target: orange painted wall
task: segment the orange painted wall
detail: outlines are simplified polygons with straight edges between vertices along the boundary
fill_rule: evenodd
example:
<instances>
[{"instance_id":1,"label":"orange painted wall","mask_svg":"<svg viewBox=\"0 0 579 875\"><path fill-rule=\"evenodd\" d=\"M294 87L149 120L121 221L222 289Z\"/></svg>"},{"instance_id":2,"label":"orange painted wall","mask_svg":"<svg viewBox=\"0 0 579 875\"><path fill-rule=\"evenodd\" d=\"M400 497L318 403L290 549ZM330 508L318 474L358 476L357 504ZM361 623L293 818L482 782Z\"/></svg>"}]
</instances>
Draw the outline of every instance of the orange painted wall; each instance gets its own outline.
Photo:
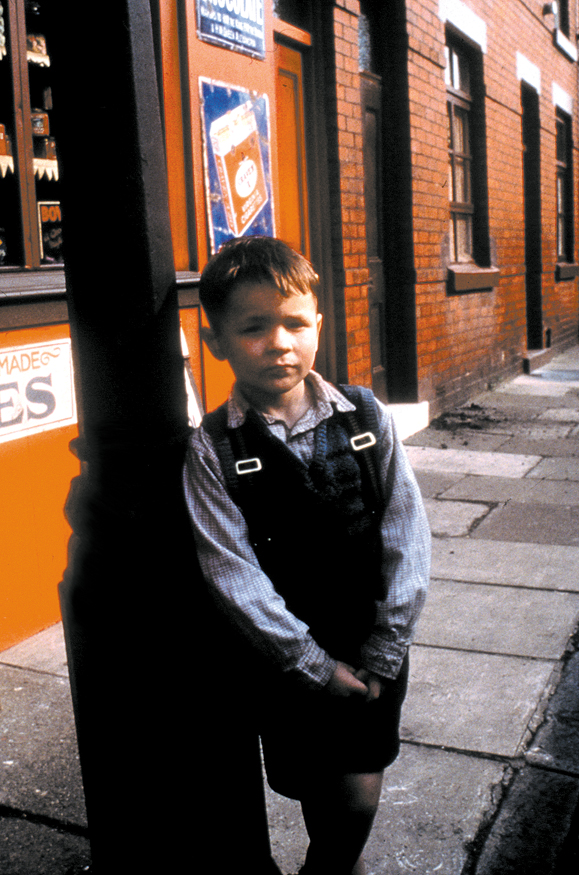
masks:
<instances>
[{"instance_id":1,"label":"orange painted wall","mask_svg":"<svg viewBox=\"0 0 579 875\"><path fill-rule=\"evenodd\" d=\"M0 651L60 620L57 587L67 563L67 546L70 530L64 515L64 506L71 479L79 472L79 463L68 449L69 443L77 434L77 426L69 426L0 443L0 538L2 558L0 576ZM63 339L69 336L68 325L53 326L0 333L0 350L22 345Z\"/></svg>"}]
</instances>

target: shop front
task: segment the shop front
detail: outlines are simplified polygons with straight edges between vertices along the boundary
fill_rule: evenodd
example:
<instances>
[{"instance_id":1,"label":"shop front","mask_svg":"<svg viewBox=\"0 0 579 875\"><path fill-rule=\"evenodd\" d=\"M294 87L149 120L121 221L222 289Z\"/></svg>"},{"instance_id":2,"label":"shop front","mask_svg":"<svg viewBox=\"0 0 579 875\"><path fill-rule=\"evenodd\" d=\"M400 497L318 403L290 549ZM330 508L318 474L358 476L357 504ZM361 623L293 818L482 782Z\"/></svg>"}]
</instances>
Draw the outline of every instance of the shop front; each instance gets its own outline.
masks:
<instances>
[{"instance_id":1,"label":"shop front","mask_svg":"<svg viewBox=\"0 0 579 875\"><path fill-rule=\"evenodd\" d=\"M330 276L330 226L320 218L328 210L315 162L324 161L319 65L322 57L314 52L313 17L309 3L272 3L268 0L192 0L181 3L160 2L152 4L158 81L164 125L172 242L179 300L184 369L191 422L226 398L232 378L228 366L213 359L200 341L201 312L197 290L199 271L221 244L235 235L260 234L281 236L313 260L320 274ZM70 530L63 511L71 480L79 471L79 462L69 446L77 434L74 374L65 290L59 156L57 93L51 75L58 60L51 55L51 4L45 0L0 0L0 481L2 488L0 527L3 555L0 606L0 651L60 619L57 588L66 564ZM112 133L91 129L91 106L80 107L79 124L87 124L86 195L96 213L87 232L94 235L94 259L109 259L113 271L116 258L122 258L122 242L108 239L106 208L91 185L91 167L102 149L115 148ZM318 366L329 375L337 375L336 344L324 344ZM327 333L332 331L334 316L331 294L325 304ZM316 27L322 33L324 16L317 16ZM99 62L89 51L86 63Z\"/></svg>"}]
</instances>

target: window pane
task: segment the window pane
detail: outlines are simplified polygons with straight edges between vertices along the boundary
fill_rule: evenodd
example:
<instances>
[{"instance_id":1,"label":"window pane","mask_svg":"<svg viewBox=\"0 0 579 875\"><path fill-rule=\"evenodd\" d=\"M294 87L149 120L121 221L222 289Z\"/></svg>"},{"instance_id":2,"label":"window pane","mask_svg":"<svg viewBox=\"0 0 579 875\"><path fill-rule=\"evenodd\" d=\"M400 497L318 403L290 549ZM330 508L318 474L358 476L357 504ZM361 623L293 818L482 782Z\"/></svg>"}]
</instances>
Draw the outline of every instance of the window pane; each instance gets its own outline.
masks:
<instances>
[{"instance_id":1,"label":"window pane","mask_svg":"<svg viewBox=\"0 0 579 875\"><path fill-rule=\"evenodd\" d=\"M556 153L557 161L564 163L566 163L566 136L565 125L562 120L558 119L556 123Z\"/></svg>"},{"instance_id":2,"label":"window pane","mask_svg":"<svg viewBox=\"0 0 579 875\"><path fill-rule=\"evenodd\" d=\"M557 178L557 213L560 215L564 213L565 209L565 195L564 191L565 187L564 182L564 177L560 175Z\"/></svg>"},{"instance_id":3,"label":"window pane","mask_svg":"<svg viewBox=\"0 0 579 875\"><path fill-rule=\"evenodd\" d=\"M467 112L459 107L454 107L453 132L453 147L456 152L460 152L465 154L469 154L468 139L468 116Z\"/></svg>"},{"instance_id":4,"label":"window pane","mask_svg":"<svg viewBox=\"0 0 579 875\"><path fill-rule=\"evenodd\" d=\"M560 260L564 260L566 258L565 243L565 222L563 216L559 216L557 222L557 255Z\"/></svg>"},{"instance_id":5,"label":"window pane","mask_svg":"<svg viewBox=\"0 0 579 875\"><path fill-rule=\"evenodd\" d=\"M454 201L467 204L470 204L470 163L462 159L454 158Z\"/></svg>"},{"instance_id":6,"label":"window pane","mask_svg":"<svg viewBox=\"0 0 579 875\"><path fill-rule=\"evenodd\" d=\"M472 261L472 216L457 215L455 218L456 260L459 262L468 262Z\"/></svg>"},{"instance_id":7,"label":"window pane","mask_svg":"<svg viewBox=\"0 0 579 875\"><path fill-rule=\"evenodd\" d=\"M469 66L466 58L462 54L452 47L447 47L445 79L447 85L449 85L453 88L462 92L466 95L470 95L470 75Z\"/></svg>"}]
</instances>

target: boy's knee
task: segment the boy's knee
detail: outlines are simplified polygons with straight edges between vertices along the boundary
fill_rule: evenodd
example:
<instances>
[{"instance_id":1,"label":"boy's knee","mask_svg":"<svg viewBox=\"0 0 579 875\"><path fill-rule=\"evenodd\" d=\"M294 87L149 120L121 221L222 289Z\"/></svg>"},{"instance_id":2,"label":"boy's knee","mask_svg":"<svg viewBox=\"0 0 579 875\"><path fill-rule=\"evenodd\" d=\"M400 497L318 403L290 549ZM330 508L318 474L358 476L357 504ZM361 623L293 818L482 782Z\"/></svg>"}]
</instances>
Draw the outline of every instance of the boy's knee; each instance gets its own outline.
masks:
<instances>
[{"instance_id":1,"label":"boy's knee","mask_svg":"<svg viewBox=\"0 0 579 875\"><path fill-rule=\"evenodd\" d=\"M345 776L343 783L343 789L346 795L349 809L352 811L368 817L374 817L378 808L380 799L382 780L382 773L373 773L369 774L354 774Z\"/></svg>"}]
</instances>

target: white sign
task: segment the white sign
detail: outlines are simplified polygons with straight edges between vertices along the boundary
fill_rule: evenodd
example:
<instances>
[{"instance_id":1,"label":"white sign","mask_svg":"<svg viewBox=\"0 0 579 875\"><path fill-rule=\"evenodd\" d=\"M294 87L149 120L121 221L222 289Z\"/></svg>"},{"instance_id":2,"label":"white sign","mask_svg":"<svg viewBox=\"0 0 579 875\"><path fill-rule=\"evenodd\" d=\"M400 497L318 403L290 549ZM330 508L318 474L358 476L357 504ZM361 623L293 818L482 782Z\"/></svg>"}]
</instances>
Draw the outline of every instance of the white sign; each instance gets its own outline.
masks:
<instances>
[{"instance_id":1,"label":"white sign","mask_svg":"<svg viewBox=\"0 0 579 875\"><path fill-rule=\"evenodd\" d=\"M23 346L0 350L0 443L43 431L77 423L74 392L71 346L69 338L57 341Z\"/></svg>"}]
</instances>

